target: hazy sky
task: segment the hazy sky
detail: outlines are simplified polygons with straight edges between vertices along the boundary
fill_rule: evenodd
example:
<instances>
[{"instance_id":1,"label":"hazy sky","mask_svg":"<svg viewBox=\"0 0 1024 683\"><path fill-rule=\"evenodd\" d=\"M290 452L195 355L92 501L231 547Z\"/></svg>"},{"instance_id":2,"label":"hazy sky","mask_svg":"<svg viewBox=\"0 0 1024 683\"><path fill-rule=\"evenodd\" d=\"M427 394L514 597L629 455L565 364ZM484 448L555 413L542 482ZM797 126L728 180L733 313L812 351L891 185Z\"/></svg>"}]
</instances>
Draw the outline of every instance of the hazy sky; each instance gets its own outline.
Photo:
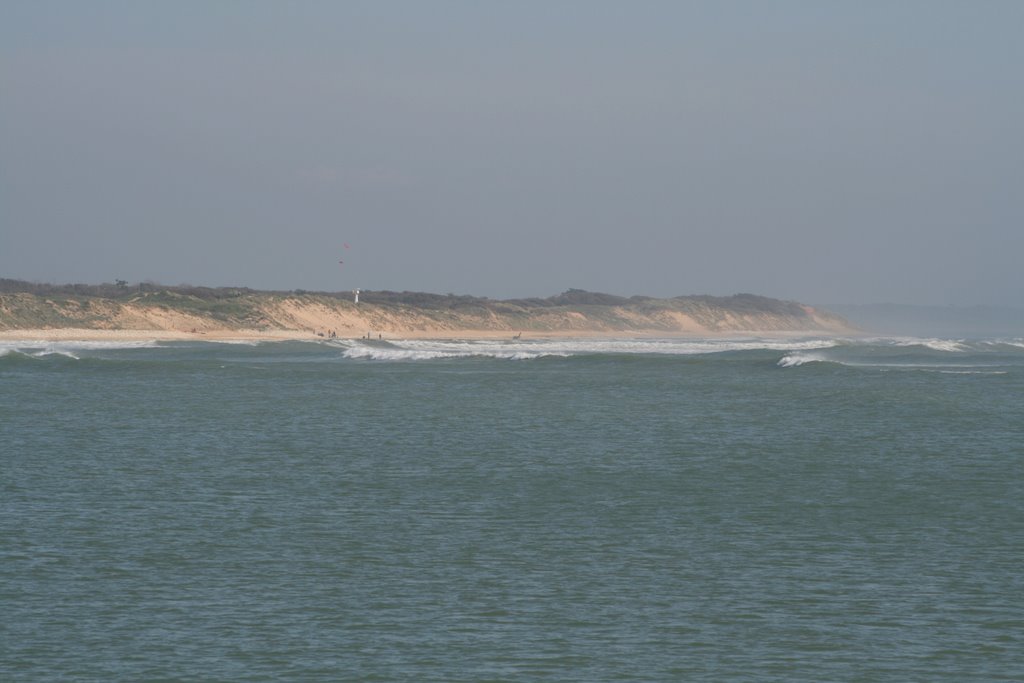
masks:
<instances>
[{"instance_id":1,"label":"hazy sky","mask_svg":"<svg viewBox=\"0 0 1024 683\"><path fill-rule=\"evenodd\" d=\"M548 296L572 287L626 295L727 294L749 292L816 303L1022 304L1024 276L1024 2L967 1L539 1L195 2L3 0L0 4L0 277L59 282L142 281L269 288L414 290L499 297Z\"/></svg>"}]
</instances>

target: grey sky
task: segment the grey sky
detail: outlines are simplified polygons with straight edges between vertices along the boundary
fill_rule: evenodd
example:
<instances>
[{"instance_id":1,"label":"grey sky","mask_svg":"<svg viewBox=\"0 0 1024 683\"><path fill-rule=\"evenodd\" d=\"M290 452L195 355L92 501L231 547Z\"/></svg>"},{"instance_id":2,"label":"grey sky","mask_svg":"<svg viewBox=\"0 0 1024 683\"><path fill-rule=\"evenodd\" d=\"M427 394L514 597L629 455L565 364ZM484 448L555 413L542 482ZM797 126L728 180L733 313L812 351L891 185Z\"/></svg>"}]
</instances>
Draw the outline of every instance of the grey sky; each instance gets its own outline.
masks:
<instances>
[{"instance_id":1,"label":"grey sky","mask_svg":"<svg viewBox=\"0 0 1024 683\"><path fill-rule=\"evenodd\" d=\"M574 287L626 295L729 294L742 291L812 302L1021 305L1024 275L1024 2L596 2L386 2L103 2L8 0L0 4L0 277L61 282L139 281L293 289L404 289L498 297L546 296Z\"/></svg>"}]
</instances>

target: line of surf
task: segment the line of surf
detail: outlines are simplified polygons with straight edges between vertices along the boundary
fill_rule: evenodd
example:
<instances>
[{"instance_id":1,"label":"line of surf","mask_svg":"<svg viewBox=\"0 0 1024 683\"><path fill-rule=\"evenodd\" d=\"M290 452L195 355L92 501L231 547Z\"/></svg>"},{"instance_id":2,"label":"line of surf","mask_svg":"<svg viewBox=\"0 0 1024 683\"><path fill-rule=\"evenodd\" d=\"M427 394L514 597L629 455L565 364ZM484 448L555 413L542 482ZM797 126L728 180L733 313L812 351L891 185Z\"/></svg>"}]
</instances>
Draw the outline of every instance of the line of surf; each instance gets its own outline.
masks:
<instances>
[{"instance_id":1,"label":"line of surf","mask_svg":"<svg viewBox=\"0 0 1024 683\"><path fill-rule=\"evenodd\" d=\"M78 360L83 352L133 349L156 348L162 345L156 341L45 341L0 341L0 356L19 354L26 357L41 358L52 356L62 356Z\"/></svg>"},{"instance_id":2,"label":"line of surf","mask_svg":"<svg viewBox=\"0 0 1024 683\"><path fill-rule=\"evenodd\" d=\"M566 357L584 355L694 355L720 353L734 351L816 349L833 347L839 341L832 339L792 340L787 341L759 340L597 339L547 339L525 341L503 340L394 340L387 342L340 341L335 343L346 358L377 360L424 360L481 357L516 360L526 360L547 357Z\"/></svg>"},{"instance_id":3,"label":"line of surf","mask_svg":"<svg viewBox=\"0 0 1024 683\"><path fill-rule=\"evenodd\" d=\"M780 367L789 368L815 363L830 363L847 366L886 369L945 369L953 371L991 373L993 367L1017 366L1024 358L1024 344L1019 340L993 339L976 340L897 337L893 338L864 338L847 341L832 348L815 350L794 350L781 357L776 364Z\"/></svg>"}]
</instances>

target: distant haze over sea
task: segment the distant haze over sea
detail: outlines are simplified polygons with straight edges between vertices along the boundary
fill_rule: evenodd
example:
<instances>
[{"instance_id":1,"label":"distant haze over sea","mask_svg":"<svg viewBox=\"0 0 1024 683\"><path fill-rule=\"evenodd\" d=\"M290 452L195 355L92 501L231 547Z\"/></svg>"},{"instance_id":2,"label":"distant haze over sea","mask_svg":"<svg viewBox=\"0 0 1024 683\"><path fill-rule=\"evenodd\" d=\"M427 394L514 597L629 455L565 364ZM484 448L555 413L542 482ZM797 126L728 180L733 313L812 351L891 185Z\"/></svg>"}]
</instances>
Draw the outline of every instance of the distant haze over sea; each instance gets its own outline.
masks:
<instances>
[{"instance_id":1,"label":"distant haze over sea","mask_svg":"<svg viewBox=\"0 0 1024 683\"><path fill-rule=\"evenodd\" d=\"M853 305L849 304L822 304L821 307L843 317L856 327L864 331L890 335L958 337L1005 336L1024 336L1024 309L1019 308L980 306L923 306L892 304Z\"/></svg>"}]
</instances>

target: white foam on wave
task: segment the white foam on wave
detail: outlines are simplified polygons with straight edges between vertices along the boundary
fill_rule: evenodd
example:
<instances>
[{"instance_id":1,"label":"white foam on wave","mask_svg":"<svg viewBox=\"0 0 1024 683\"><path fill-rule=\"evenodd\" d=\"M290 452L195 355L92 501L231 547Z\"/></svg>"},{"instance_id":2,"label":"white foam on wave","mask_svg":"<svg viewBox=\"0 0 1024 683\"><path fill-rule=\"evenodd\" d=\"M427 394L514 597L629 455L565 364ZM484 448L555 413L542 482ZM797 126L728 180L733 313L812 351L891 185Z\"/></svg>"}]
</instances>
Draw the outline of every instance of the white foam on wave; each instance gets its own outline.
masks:
<instances>
[{"instance_id":1,"label":"white foam on wave","mask_svg":"<svg viewBox=\"0 0 1024 683\"><path fill-rule=\"evenodd\" d=\"M979 350L984 351L998 352L1014 354L1019 354L1024 348L1024 339L1018 338L995 338L997 339L980 340L975 343Z\"/></svg>"},{"instance_id":2,"label":"white foam on wave","mask_svg":"<svg viewBox=\"0 0 1024 683\"><path fill-rule=\"evenodd\" d=\"M689 340L667 339L547 339L522 341L502 340L408 340L377 342L346 341L338 344L347 358L381 360L424 360L454 358L483 357L514 360L528 360L546 357L565 357L582 355L619 354L695 355L735 351L762 350L783 350L788 351L830 348L838 344L836 340L826 339L785 341L771 340Z\"/></svg>"},{"instance_id":3,"label":"white foam on wave","mask_svg":"<svg viewBox=\"0 0 1024 683\"><path fill-rule=\"evenodd\" d=\"M937 351L954 353L970 351L972 349L962 340L940 339L934 338L930 339L912 338L902 338L892 341L896 346L919 346Z\"/></svg>"},{"instance_id":4,"label":"white foam on wave","mask_svg":"<svg viewBox=\"0 0 1024 683\"><path fill-rule=\"evenodd\" d=\"M54 355L62 356L78 360L82 351L131 349L138 348L155 348L159 346L158 342L152 341L47 341L32 341L0 342L0 355L6 355L12 353L19 353L29 357L42 358Z\"/></svg>"},{"instance_id":5,"label":"white foam on wave","mask_svg":"<svg viewBox=\"0 0 1024 683\"><path fill-rule=\"evenodd\" d=\"M959 341L949 340L941 340L935 339L926 341L922 344L927 348L934 350L946 352L963 352L971 350L965 343Z\"/></svg>"},{"instance_id":6,"label":"white foam on wave","mask_svg":"<svg viewBox=\"0 0 1024 683\"><path fill-rule=\"evenodd\" d=\"M429 360L476 357L487 357L514 360L530 360L546 355L569 355L533 350L516 349L510 344L505 345L470 342L436 342L408 341L406 342L368 345L358 344L345 348L343 354L346 358L374 360Z\"/></svg>"},{"instance_id":7,"label":"white foam on wave","mask_svg":"<svg viewBox=\"0 0 1024 683\"><path fill-rule=\"evenodd\" d=\"M999 375L1008 374L1008 370L998 369L989 369L1001 366L981 365L954 365L932 364L901 364L892 363L888 364L878 364L870 366L884 372L916 372L955 375Z\"/></svg>"},{"instance_id":8,"label":"white foam on wave","mask_svg":"<svg viewBox=\"0 0 1024 683\"><path fill-rule=\"evenodd\" d=\"M266 343L262 340L232 339L202 339L201 343L217 344L241 346L249 346L254 347Z\"/></svg>"},{"instance_id":9,"label":"white foam on wave","mask_svg":"<svg viewBox=\"0 0 1024 683\"><path fill-rule=\"evenodd\" d=\"M107 350L141 348L156 348L160 346L160 342L152 340L128 341L121 341L99 340L91 341L87 340L75 341L51 341L19 342L11 343L12 346L27 348L38 348L42 347L58 349L93 350Z\"/></svg>"},{"instance_id":10,"label":"white foam on wave","mask_svg":"<svg viewBox=\"0 0 1024 683\"><path fill-rule=\"evenodd\" d=\"M809 352L795 352L786 355L777 362L777 366L785 368L794 367L798 367L810 363L833 362L838 362L823 356L825 354Z\"/></svg>"},{"instance_id":11,"label":"white foam on wave","mask_svg":"<svg viewBox=\"0 0 1024 683\"><path fill-rule=\"evenodd\" d=\"M69 350L51 349L46 349L31 353L30 355L37 358L42 358L48 356L54 356L52 355L67 357L76 360L80 360L80 356L77 355Z\"/></svg>"},{"instance_id":12,"label":"white foam on wave","mask_svg":"<svg viewBox=\"0 0 1024 683\"><path fill-rule=\"evenodd\" d=\"M947 369L943 370L930 370L942 374L965 375L1004 375L1009 373L1005 370L952 370Z\"/></svg>"}]
</instances>

